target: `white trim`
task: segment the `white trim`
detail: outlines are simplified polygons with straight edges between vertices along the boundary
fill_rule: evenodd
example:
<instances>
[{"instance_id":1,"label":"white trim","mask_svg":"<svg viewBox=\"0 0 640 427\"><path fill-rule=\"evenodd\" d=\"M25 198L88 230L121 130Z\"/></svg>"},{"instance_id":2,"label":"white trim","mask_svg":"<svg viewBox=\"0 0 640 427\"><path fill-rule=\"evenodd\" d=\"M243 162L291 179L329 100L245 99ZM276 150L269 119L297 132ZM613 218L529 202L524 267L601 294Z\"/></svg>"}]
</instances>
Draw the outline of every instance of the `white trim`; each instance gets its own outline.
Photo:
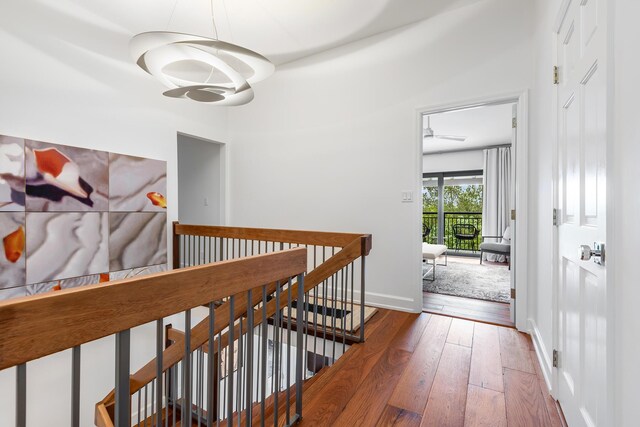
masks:
<instances>
[{"instance_id":1,"label":"white trim","mask_svg":"<svg viewBox=\"0 0 640 427\"><path fill-rule=\"evenodd\" d=\"M414 313L420 313L422 310L422 302L420 302L420 306L418 310L415 309L415 300L409 298L386 294L366 291L365 294L365 305L375 307L399 311ZM353 300L356 305L360 304L361 299L360 296L361 294L359 290L353 290ZM337 292L341 292L341 287L337 287ZM318 296L322 297L322 292L318 291ZM350 292L348 297L350 299Z\"/></svg>"},{"instance_id":2,"label":"white trim","mask_svg":"<svg viewBox=\"0 0 640 427\"><path fill-rule=\"evenodd\" d=\"M230 211L230 200L229 193L230 179L229 166L230 158L228 150L229 150L229 146L227 143L183 132L178 131L176 137L183 136L194 139L217 145L220 147L220 176L221 180L220 187L220 197L221 205L219 208L220 225L227 225ZM179 211L178 213L178 221L179 219Z\"/></svg>"},{"instance_id":3,"label":"white trim","mask_svg":"<svg viewBox=\"0 0 640 427\"><path fill-rule=\"evenodd\" d=\"M422 303L421 300L419 309L415 310L415 300L404 297L399 297L394 295L365 291L365 305L375 307L399 311L414 313L418 313L422 312ZM360 297L361 293L359 290L353 289L353 300L354 304L359 305L361 301ZM316 289L318 298L322 298L323 294L320 288ZM336 290L338 294L342 294L342 287L337 285ZM351 295L350 290L347 290L347 298L350 302Z\"/></svg>"},{"instance_id":4,"label":"white trim","mask_svg":"<svg viewBox=\"0 0 640 427\"><path fill-rule=\"evenodd\" d=\"M514 148L516 155L516 199L514 204L516 212L516 225L514 239L515 263L513 267L515 271L516 301L516 328L520 330L527 330L528 324L528 277L527 273L528 263L527 233L528 229L528 125L529 118L528 108L528 90L514 92L438 105L417 108L415 114L416 168L416 194L421 194L423 160L422 115L465 108L473 106L494 105L504 103L517 103L518 113L517 140ZM422 213L422 204L417 203L413 220L415 227L412 244L415 249L415 259L421 261L421 234L420 225ZM416 261L415 278L415 283L421 284L421 263ZM416 294L414 298L422 305L422 287L416 286Z\"/></svg>"},{"instance_id":5,"label":"white trim","mask_svg":"<svg viewBox=\"0 0 640 427\"><path fill-rule=\"evenodd\" d=\"M559 336L558 327L559 323L558 300L559 269L558 262L559 257L558 244L558 227L552 224L552 280L551 284L552 288L552 343L553 349L559 348ZM559 106L559 85L556 85L552 95L553 105L551 106L553 114L551 125L557 132L552 132L552 147L553 151L552 160L552 194L553 198L552 202L553 208L560 212L558 189L559 169L559 128L558 124ZM553 63L558 65L558 39L557 35L563 21L559 21L557 28L554 28L554 35L552 38L552 49ZM559 378L557 369L553 368L551 371L550 389L557 390ZM571 0L564 0L558 14L559 19L561 14L563 19L566 14Z\"/></svg>"},{"instance_id":6,"label":"white trim","mask_svg":"<svg viewBox=\"0 0 640 427\"><path fill-rule=\"evenodd\" d=\"M551 395L554 396L553 377L554 370L552 366L552 355L550 355L546 348L540 332L535 321L531 318L529 318L529 330L533 342L536 355L543 374L546 385Z\"/></svg>"},{"instance_id":7,"label":"white trim","mask_svg":"<svg viewBox=\"0 0 640 427\"><path fill-rule=\"evenodd\" d=\"M365 294L365 305L375 307L399 311L414 313L418 313L422 312L422 299L420 299L420 307L416 310L415 300L408 298L385 294L367 291ZM354 291L354 298L358 303L360 302L359 291Z\"/></svg>"}]
</instances>

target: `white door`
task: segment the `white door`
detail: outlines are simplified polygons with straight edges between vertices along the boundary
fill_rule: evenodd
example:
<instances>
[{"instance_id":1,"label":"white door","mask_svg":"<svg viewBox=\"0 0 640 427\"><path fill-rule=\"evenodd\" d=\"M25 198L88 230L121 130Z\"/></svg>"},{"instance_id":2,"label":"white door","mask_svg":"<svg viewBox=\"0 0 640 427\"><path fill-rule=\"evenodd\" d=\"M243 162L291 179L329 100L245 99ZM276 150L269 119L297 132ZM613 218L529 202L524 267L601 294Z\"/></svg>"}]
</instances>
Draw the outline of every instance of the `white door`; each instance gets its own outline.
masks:
<instances>
[{"instance_id":1,"label":"white door","mask_svg":"<svg viewBox=\"0 0 640 427\"><path fill-rule=\"evenodd\" d=\"M558 366L556 374L558 389L556 394L570 426L609 426L607 411L607 362L606 358L607 304L606 262L602 265L596 264L593 259L581 260L578 254L580 245L594 246L594 242L606 242L606 147L607 143L606 122L606 35L605 0L571 0L558 33L557 56L559 71L558 100L558 185L557 192L558 284L557 291L558 316L557 333Z\"/></svg>"}]
</instances>

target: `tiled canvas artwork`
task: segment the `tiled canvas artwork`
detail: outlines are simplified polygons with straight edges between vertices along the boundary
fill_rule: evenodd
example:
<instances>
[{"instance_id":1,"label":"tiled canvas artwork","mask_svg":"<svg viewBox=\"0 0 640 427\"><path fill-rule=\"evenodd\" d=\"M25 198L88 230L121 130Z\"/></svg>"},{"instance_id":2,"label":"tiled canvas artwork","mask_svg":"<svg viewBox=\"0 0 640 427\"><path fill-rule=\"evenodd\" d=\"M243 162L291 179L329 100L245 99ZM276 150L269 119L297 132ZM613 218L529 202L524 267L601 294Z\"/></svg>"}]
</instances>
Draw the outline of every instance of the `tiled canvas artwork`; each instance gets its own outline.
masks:
<instances>
[{"instance_id":1,"label":"tiled canvas artwork","mask_svg":"<svg viewBox=\"0 0 640 427\"><path fill-rule=\"evenodd\" d=\"M108 153L106 152L47 143L38 141L26 140L25 147L26 195L26 210L38 212L47 211L108 211Z\"/></svg>"},{"instance_id":2,"label":"tiled canvas artwork","mask_svg":"<svg viewBox=\"0 0 640 427\"><path fill-rule=\"evenodd\" d=\"M0 212L0 240L2 244L2 251L0 255L0 289L25 285L25 276L26 272L25 267L25 212Z\"/></svg>"},{"instance_id":3,"label":"tiled canvas artwork","mask_svg":"<svg viewBox=\"0 0 640 427\"><path fill-rule=\"evenodd\" d=\"M0 300L8 299L165 271L167 267L167 187L166 162L162 161L0 135L0 241L2 248L0 255Z\"/></svg>"},{"instance_id":4,"label":"tiled canvas artwork","mask_svg":"<svg viewBox=\"0 0 640 427\"><path fill-rule=\"evenodd\" d=\"M24 211L25 207L25 182L24 159L24 139L0 135L0 211Z\"/></svg>"},{"instance_id":5,"label":"tiled canvas artwork","mask_svg":"<svg viewBox=\"0 0 640 427\"><path fill-rule=\"evenodd\" d=\"M26 286L22 286L18 287L4 289L0 289L0 301L5 300L18 298L27 296L26 290Z\"/></svg>"},{"instance_id":6,"label":"tiled canvas artwork","mask_svg":"<svg viewBox=\"0 0 640 427\"><path fill-rule=\"evenodd\" d=\"M164 212L167 206L166 197L167 186L166 181L166 162L119 154L109 153L109 200L111 212Z\"/></svg>"},{"instance_id":7,"label":"tiled canvas artwork","mask_svg":"<svg viewBox=\"0 0 640 427\"><path fill-rule=\"evenodd\" d=\"M158 273L168 271L167 263L162 264L144 267L130 269L112 272L110 274L110 280L118 280Z\"/></svg>"},{"instance_id":8,"label":"tiled canvas artwork","mask_svg":"<svg viewBox=\"0 0 640 427\"><path fill-rule=\"evenodd\" d=\"M26 295L34 295L59 290L66 289L88 285L101 283L109 281L109 273L102 273L87 276L75 277L67 279L57 280L42 283L27 285L26 288Z\"/></svg>"},{"instance_id":9,"label":"tiled canvas artwork","mask_svg":"<svg viewBox=\"0 0 640 427\"><path fill-rule=\"evenodd\" d=\"M110 212L110 227L110 256L109 271L115 271L129 269L151 265L163 264L167 262L166 219L166 213L126 212L128 213Z\"/></svg>"},{"instance_id":10,"label":"tiled canvas artwork","mask_svg":"<svg viewBox=\"0 0 640 427\"><path fill-rule=\"evenodd\" d=\"M87 212L35 213L30 211L26 216L27 237L26 241L27 261L27 284L38 283L68 278L102 273L109 271L109 230L107 213Z\"/></svg>"}]
</instances>

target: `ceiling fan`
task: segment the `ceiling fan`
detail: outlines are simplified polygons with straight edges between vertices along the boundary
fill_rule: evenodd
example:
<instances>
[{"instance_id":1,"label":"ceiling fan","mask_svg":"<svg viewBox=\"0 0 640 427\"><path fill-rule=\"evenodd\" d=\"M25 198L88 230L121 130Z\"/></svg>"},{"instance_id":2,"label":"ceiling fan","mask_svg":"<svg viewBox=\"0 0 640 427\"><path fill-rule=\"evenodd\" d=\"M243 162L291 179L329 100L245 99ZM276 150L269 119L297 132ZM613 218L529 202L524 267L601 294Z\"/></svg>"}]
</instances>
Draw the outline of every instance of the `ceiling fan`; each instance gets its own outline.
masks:
<instances>
[{"instance_id":1,"label":"ceiling fan","mask_svg":"<svg viewBox=\"0 0 640 427\"><path fill-rule=\"evenodd\" d=\"M430 126L430 116L427 116L427 128L423 130L423 137L426 141L426 139L443 139L457 141L465 141L467 137L465 136L447 135L443 135L435 134L433 130Z\"/></svg>"}]
</instances>

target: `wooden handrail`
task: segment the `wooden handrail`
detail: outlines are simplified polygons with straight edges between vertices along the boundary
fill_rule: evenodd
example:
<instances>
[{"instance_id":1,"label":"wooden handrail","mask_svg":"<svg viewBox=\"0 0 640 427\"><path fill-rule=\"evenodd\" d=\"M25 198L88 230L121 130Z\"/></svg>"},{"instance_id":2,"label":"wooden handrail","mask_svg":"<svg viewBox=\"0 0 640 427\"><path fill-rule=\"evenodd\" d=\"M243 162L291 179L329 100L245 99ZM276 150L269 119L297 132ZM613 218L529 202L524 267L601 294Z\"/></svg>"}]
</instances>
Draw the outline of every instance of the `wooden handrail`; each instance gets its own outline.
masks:
<instances>
[{"instance_id":1,"label":"wooden handrail","mask_svg":"<svg viewBox=\"0 0 640 427\"><path fill-rule=\"evenodd\" d=\"M174 222L174 233L177 235L192 235L208 237L216 237L287 243L313 245L335 247L343 247L355 240L365 236L371 236L366 234L291 230L236 227L217 226L187 225Z\"/></svg>"},{"instance_id":2,"label":"wooden handrail","mask_svg":"<svg viewBox=\"0 0 640 427\"><path fill-rule=\"evenodd\" d=\"M179 236L186 235L273 242L336 247L341 249L305 276L305 292L312 290L335 273L361 257L368 256L372 246L372 238L370 234L342 233L233 227L190 225L181 224L177 221L173 223L174 268L179 268L180 244ZM137 392L156 377L156 360L153 359L131 376L130 387L131 394ZM182 338L176 338L176 341L163 352L163 372L178 363L184 356L184 343ZM209 336L209 319L207 317L191 329L191 348L196 349L206 344ZM228 327L230 315L229 303L227 301L215 309L214 335L218 334ZM236 295L234 315L234 320L246 316L248 306L247 293ZM278 308L283 309L287 304L287 295L283 293L279 301L272 299L266 303L266 317L273 316ZM97 404L99 410L111 411L115 397L112 392ZM262 301L262 292L254 292L250 307L254 307ZM275 280L267 286L267 293L272 294L277 286ZM220 336L222 348L227 345L228 331ZM298 283L294 282L291 287L292 296L297 294ZM254 316L254 325L261 324L260 316ZM284 275L279 280L280 284L293 275ZM239 326L235 326L234 337L239 335Z\"/></svg>"},{"instance_id":3,"label":"wooden handrail","mask_svg":"<svg viewBox=\"0 0 640 427\"><path fill-rule=\"evenodd\" d=\"M299 248L240 259L226 261L101 284L59 291L52 293L0 302L0 370L17 365L60 351L217 300L287 277L291 277L306 271L307 258L306 249Z\"/></svg>"}]
</instances>

